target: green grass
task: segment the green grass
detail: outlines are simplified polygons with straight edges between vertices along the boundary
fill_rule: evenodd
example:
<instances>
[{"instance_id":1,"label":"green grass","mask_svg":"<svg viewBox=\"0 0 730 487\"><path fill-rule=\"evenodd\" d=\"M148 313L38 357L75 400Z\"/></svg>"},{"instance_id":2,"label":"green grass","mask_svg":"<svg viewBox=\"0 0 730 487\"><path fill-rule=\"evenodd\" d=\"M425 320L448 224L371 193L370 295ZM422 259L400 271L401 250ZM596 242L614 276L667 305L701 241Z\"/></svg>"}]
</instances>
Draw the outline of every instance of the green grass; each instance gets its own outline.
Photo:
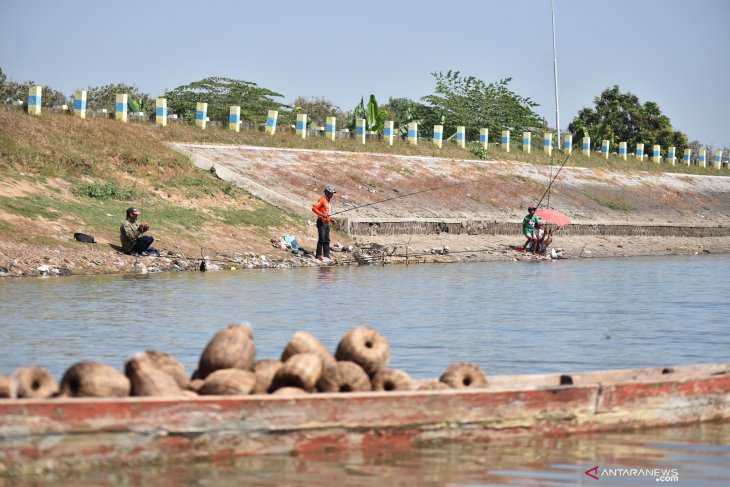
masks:
<instances>
[{"instance_id":1,"label":"green grass","mask_svg":"<svg viewBox=\"0 0 730 487\"><path fill-rule=\"evenodd\" d=\"M103 183L80 183L73 186L72 191L76 196L84 196L95 199L106 200L129 200L133 199L137 196L137 192L132 188L123 187L113 179Z\"/></svg>"},{"instance_id":2,"label":"green grass","mask_svg":"<svg viewBox=\"0 0 730 487\"><path fill-rule=\"evenodd\" d=\"M224 223L235 226L247 226L265 229L272 227L278 227L294 225L302 225L305 223L303 219L295 215L291 214L272 206L267 205L252 210L234 209L226 210L219 213Z\"/></svg>"},{"instance_id":3,"label":"green grass","mask_svg":"<svg viewBox=\"0 0 730 487\"><path fill-rule=\"evenodd\" d=\"M0 233L7 233L11 232L14 228L12 224L4 220L0 219Z\"/></svg>"},{"instance_id":4,"label":"green grass","mask_svg":"<svg viewBox=\"0 0 730 487\"><path fill-rule=\"evenodd\" d=\"M619 197L612 195L590 191L586 191L582 194L596 202L600 205L615 210L629 212L634 210L634 206Z\"/></svg>"}]
</instances>

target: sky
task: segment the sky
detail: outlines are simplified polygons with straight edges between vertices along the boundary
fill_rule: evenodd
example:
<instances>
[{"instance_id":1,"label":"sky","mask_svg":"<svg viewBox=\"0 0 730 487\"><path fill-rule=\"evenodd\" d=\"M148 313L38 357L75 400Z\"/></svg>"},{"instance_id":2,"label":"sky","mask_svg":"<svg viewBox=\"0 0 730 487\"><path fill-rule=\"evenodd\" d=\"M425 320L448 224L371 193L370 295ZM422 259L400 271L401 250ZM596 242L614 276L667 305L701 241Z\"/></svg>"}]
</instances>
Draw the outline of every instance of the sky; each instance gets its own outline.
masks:
<instances>
[{"instance_id":1,"label":"sky","mask_svg":"<svg viewBox=\"0 0 730 487\"><path fill-rule=\"evenodd\" d=\"M0 0L0 66L10 79L46 84L69 95L78 89L110 83L132 83L155 97L174 87L210 76L224 76L254 82L284 95L283 102L292 102L297 96L324 97L346 110L352 110L362 97L374 94L381 104L396 96L417 100L433 92L435 85L431 72L453 70L490 82L511 76L510 89L541 104L536 111L546 118L550 126L556 126L550 0L462 0L458 2L419 0L348 2L329 0L257 2L215 0L201 1ZM615 84L645 100L656 101L675 127L691 139L717 146L730 146L730 1L724 0L555 0L560 126L564 130L582 107L590 106L602 90Z\"/></svg>"}]
</instances>

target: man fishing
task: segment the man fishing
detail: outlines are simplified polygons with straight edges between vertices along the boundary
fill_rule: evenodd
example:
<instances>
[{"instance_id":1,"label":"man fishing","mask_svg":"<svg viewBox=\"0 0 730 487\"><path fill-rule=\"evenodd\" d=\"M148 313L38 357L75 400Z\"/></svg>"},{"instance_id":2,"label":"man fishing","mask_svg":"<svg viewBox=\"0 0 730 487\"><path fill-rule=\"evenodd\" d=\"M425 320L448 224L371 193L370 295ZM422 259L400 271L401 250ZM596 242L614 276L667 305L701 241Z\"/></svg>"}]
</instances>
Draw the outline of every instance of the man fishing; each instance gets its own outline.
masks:
<instances>
[{"instance_id":1,"label":"man fishing","mask_svg":"<svg viewBox=\"0 0 730 487\"><path fill-rule=\"evenodd\" d=\"M335 222L331 215L331 200L336 191L332 185L327 185L324 190L324 196L320 197L317 202L311 209L318 217L317 221L318 239L315 256L316 259L320 261L330 260L330 223Z\"/></svg>"},{"instance_id":2,"label":"man fishing","mask_svg":"<svg viewBox=\"0 0 730 487\"><path fill-rule=\"evenodd\" d=\"M535 234L535 225L540 223L539 217L535 216L536 207L532 206L528 206L528 214L523 218L522 227L524 235L527 239L524 246L525 250L532 242L532 253L537 255L539 243L537 237Z\"/></svg>"},{"instance_id":3,"label":"man fishing","mask_svg":"<svg viewBox=\"0 0 730 487\"><path fill-rule=\"evenodd\" d=\"M145 255L155 238L141 235L148 230L150 226L145 223L140 224L136 221L141 212L135 208L128 208L126 211L126 219L120 227L120 236L123 252L131 255L136 254Z\"/></svg>"}]
</instances>

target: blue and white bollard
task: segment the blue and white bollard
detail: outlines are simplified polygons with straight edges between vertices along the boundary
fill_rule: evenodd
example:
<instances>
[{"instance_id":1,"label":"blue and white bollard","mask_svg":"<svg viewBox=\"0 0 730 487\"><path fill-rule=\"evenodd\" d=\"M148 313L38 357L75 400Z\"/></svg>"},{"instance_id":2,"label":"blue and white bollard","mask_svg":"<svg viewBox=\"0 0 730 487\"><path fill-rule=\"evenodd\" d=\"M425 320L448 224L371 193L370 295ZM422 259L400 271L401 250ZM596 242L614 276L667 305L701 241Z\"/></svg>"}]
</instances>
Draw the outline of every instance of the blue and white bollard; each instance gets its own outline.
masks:
<instances>
[{"instance_id":1,"label":"blue and white bollard","mask_svg":"<svg viewBox=\"0 0 730 487\"><path fill-rule=\"evenodd\" d=\"M667 161L673 166L677 165L676 164L676 148L672 146L668 148L667 155Z\"/></svg>"},{"instance_id":2,"label":"blue and white bollard","mask_svg":"<svg viewBox=\"0 0 730 487\"><path fill-rule=\"evenodd\" d=\"M635 154L636 158L643 162L644 152L644 144L642 143L637 143L636 146L636 152Z\"/></svg>"},{"instance_id":3,"label":"blue and white bollard","mask_svg":"<svg viewBox=\"0 0 730 487\"><path fill-rule=\"evenodd\" d=\"M236 132L240 132L240 106L230 106L229 113L229 129Z\"/></svg>"},{"instance_id":4,"label":"blue and white bollard","mask_svg":"<svg viewBox=\"0 0 730 487\"><path fill-rule=\"evenodd\" d=\"M507 152L510 152L510 130L503 130L501 134L501 145L503 149Z\"/></svg>"},{"instance_id":5,"label":"blue and white bollard","mask_svg":"<svg viewBox=\"0 0 730 487\"><path fill-rule=\"evenodd\" d=\"M465 148L466 138L465 130L465 126L457 126L456 138L456 142L459 147L461 148Z\"/></svg>"},{"instance_id":6,"label":"blue and white bollard","mask_svg":"<svg viewBox=\"0 0 730 487\"><path fill-rule=\"evenodd\" d=\"M523 132L522 143L522 151L528 153L532 152L531 151L531 132Z\"/></svg>"},{"instance_id":7,"label":"blue and white bollard","mask_svg":"<svg viewBox=\"0 0 730 487\"><path fill-rule=\"evenodd\" d=\"M366 119L356 119L356 137L362 144L366 144Z\"/></svg>"},{"instance_id":8,"label":"blue and white bollard","mask_svg":"<svg viewBox=\"0 0 730 487\"><path fill-rule=\"evenodd\" d=\"M619 147L618 151L619 157L620 157L624 160L627 160L628 153L627 150L627 142L619 142Z\"/></svg>"},{"instance_id":9,"label":"blue and white bollard","mask_svg":"<svg viewBox=\"0 0 730 487\"><path fill-rule=\"evenodd\" d=\"M302 138L302 139L306 139L307 133L307 114L297 114L297 117L295 127L296 135Z\"/></svg>"},{"instance_id":10,"label":"blue and white bollard","mask_svg":"<svg viewBox=\"0 0 730 487\"><path fill-rule=\"evenodd\" d=\"M433 139L433 143L436 147L441 148L442 148L443 133L443 126L441 125L435 125L434 128Z\"/></svg>"},{"instance_id":11,"label":"blue and white bollard","mask_svg":"<svg viewBox=\"0 0 730 487\"><path fill-rule=\"evenodd\" d=\"M336 139L336 117L327 117L326 120L325 133L325 137L333 141Z\"/></svg>"},{"instance_id":12,"label":"blue and white bollard","mask_svg":"<svg viewBox=\"0 0 730 487\"><path fill-rule=\"evenodd\" d=\"M116 119L126 123L128 119L127 115L128 103L128 94L116 94L115 101L115 117Z\"/></svg>"},{"instance_id":13,"label":"blue and white bollard","mask_svg":"<svg viewBox=\"0 0 730 487\"><path fill-rule=\"evenodd\" d=\"M707 164L706 149L703 149L699 151L698 165L705 168L707 167Z\"/></svg>"},{"instance_id":14,"label":"blue and white bollard","mask_svg":"<svg viewBox=\"0 0 730 487\"><path fill-rule=\"evenodd\" d=\"M653 145L652 150L652 158L653 162L657 163L661 163L661 146L659 145Z\"/></svg>"},{"instance_id":15,"label":"blue and white bollard","mask_svg":"<svg viewBox=\"0 0 730 487\"><path fill-rule=\"evenodd\" d=\"M167 125L167 102L166 98L156 98L156 124L163 127Z\"/></svg>"},{"instance_id":16,"label":"blue and white bollard","mask_svg":"<svg viewBox=\"0 0 730 487\"><path fill-rule=\"evenodd\" d=\"M74 101L73 105L74 109L74 115L82 119L86 119L87 101L87 90L78 90L74 92Z\"/></svg>"},{"instance_id":17,"label":"blue and white bollard","mask_svg":"<svg viewBox=\"0 0 730 487\"><path fill-rule=\"evenodd\" d=\"M418 125L415 121L408 124L408 128L407 135L408 143L412 145L418 145Z\"/></svg>"},{"instance_id":18,"label":"blue and white bollard","mask_svg":"<svg viewBox=\"0 0 730 487\"><path fill-rule=\"evenodd\" d=\"M610 146L610 142L608 139L604 139L602 142L601 148L601 152L604 158L607 159L609 158Z\"/></svg>"},{"instance_id":19,"label":"blue and white bollard","mask_svg":"<svg viewBox=\"0 0 730 487\"><path fill-rule=\"evenodd\" d=\"M716 150L714 156L714 158L715 168L720 169L722 168L722 155L723 151L721 150Z\"/></svg>"},{"instance_id":20,"label":"blue and white bollard","mask_svg":"<svg viewBox=\"0 0 730 487\"><path fill-rule=\"evenodd\" d=\"M202 102L197 102L196 107L195 125L202 129L205 129L207 125L207 113L208 103Z\"/></svg>"},{"instance_id":21,"label":"blue and white bollard","mask_svg":"<svg viewBox=\"0 0 730 487\"><path fill-rule=\"evenodd\" d=\"M276 131L277 122L278 118L278 111L274 110L269 110L268 113L265 125L265 133L270 135L274 135Z\"/></svg>"},{"instance_id":22,"label":"blue and white bollard","mask_svg":"<svg viewBox=\"0 0 730 487\"><path fill-rule=\"evenodd\" d=\"M688 166L691 165L691 149L685 149L683 155L683 163Z\"/></svg>"},{"instance_id":23,"label":"blue and white bollard","mask_svg":"<svg viewBox=\"0 0 730 487\"><path fill-rule=\"evenodd\" d=\"M582 153L588 157L590 157L591 147L591 140L589 136L584 136L582 140Z\"/></svg>"},{"instance_id":24,"label":"blue and white bollard","mask_svg":"<svg viewBox=\"0 0 730 487\"><path fill-rule=\"evenodd\" d=\"M571 153L573 149L572 136L572 134L566 134L564 140L564 151Z\"/></svg>"},{"instance_id":25,"label":"blue and white bollard","mask_svg":"<svg viewBox=\"0 0 730 487\"><path fill-rule=\"evenodd\" d=\"M489 142L488 141L489 130L486 128L481 128L480 131L480 138L479 140L485 151L486 149L487 151Z\"/></svg>"},{"instance_id":26,"label":"blue and white bollard","mask_svg":"<svg viewBox=\"0 0 730 487\"><path fill-rule=\"evenodd\" d=\"M384 126L383 133L385 139L388 144L388 145L392 146L393 145L394 135L394 121L386 121Z\"/></svg>"},{"instance_id":27,"label":"blue and white bollard","mask_svg":"<svg viewBox=\"0 0 730 487\"><path fill-rule=\"evenodd\" d=\"M543 141L543 145L544 153L548 154L548 156L552 156L553 144L553 134L549 132L545 132L547 133L544 133Z\"/></svg>"},{"instance_id":28,"label":"blue and white bollard","mask_svg":"<svg viewBox=\"0 0 730 487\"><path fill-rule=\"evenodd\" d=\"M28 101L27 105L27 110L29 114L37 116L41 114L42 98L42 86L30 86L29 89Z\"/></svg>"}]
</instances>

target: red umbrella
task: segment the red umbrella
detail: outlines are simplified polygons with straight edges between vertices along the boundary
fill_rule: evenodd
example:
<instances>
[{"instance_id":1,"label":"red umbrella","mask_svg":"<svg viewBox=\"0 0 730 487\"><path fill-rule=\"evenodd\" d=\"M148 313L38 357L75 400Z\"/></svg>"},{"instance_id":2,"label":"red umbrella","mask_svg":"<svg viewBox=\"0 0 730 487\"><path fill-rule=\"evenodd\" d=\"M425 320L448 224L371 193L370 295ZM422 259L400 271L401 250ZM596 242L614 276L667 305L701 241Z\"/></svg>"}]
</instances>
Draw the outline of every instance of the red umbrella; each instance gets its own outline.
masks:
<instances>
[{"instance_id":1,"label":"red umbrella","mask_svg":"<svg viewBox=\"0 0 730 487\"><path fill-rule=\"evenodd\" d=\"M551 223L561 227L572 223L569 217L560 211L548 208L540 208L535 211L535 216L539 217L543 222L547 223Z\"/></svg>"}]
</instances>

